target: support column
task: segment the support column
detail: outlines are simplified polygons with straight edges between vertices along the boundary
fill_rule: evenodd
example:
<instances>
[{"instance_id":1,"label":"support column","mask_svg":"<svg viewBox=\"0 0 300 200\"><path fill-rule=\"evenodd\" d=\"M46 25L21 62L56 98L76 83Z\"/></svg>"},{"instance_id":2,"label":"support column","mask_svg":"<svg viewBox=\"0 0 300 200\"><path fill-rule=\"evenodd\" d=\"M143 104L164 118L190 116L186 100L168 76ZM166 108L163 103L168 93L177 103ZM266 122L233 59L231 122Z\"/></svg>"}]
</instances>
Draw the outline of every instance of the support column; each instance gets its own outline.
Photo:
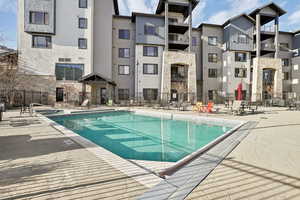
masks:
<instances>
[{"instance_id":1,"label":"support column","mask_svg":"<svg viewBox=\"0 0 300 200\"><path fill-rule=\"evenodd\" d=\"M261 53L261 18L260 14L257 14L256 17L256 56L257 58L260 57Z\"/></svg>"},{"instance_id":2,"label":"support column","mask_svg":"<svg viewBox=\"0 0 300 200\"><path fill-rule=\"evenodd\" d=\"M168 15L169 16L168 12L169 8L168 0L166 0L165 3L165 51L168 51L169 39L169 19Z\"/></svg>"},{"instance_id":3,"label":"support column","mask_svg":"<svg viewBox=\"0 0 300 200\"><path fill-rule=\"evenodd\" d=\"M192 4L193 3L189 2L189 54L192 50Z\"/></svg>"},{"instance_id":4,"label":"support column","mask_svg":"<svg viewBox=\"0 0 300 200\"><path fill-rule=\"evenodd\" d=\"M275 38L274 43L276 52L275 50L275 58L278 58L279 54L279 18L280 17L276 16L275 21Z\"/></svg>"}]
</instances>

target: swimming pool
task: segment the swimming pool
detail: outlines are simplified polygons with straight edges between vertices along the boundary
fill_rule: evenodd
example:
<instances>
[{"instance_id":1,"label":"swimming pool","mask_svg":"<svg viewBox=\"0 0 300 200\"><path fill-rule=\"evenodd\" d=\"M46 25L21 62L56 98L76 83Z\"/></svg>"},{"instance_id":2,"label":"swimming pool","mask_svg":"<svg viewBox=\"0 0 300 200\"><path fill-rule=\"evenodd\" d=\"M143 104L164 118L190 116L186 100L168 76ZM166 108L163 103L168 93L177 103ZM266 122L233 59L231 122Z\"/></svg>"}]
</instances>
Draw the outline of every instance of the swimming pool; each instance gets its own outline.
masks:
<instances>
[{"instance_id":1,"label":"swimming pool","mask_svg":"<svg viewBox=\"0 0 300 200\"><path fill-rule=\"evenodd\" d=\"M98 145L121 157L126 159L168 162L176 162L182 159L188 155L200 149L226 133L234 127L228 126L224 126L201 124L189 121L167 119L160 117L154 117L141 115L131 112L120 111L116 112L100 113L79 115L57 116L51 116L50 119Z\"/></svg>"}]
</instances>

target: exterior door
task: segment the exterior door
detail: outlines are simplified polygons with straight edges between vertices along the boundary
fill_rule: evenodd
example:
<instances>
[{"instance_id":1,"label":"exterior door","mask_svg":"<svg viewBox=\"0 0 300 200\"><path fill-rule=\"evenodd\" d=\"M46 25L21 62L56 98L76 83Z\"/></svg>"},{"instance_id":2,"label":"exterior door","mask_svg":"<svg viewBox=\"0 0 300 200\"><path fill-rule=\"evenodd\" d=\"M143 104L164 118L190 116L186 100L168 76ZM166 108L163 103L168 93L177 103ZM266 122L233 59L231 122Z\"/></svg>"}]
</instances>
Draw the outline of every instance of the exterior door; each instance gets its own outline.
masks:
<instances>
[{"instance_id":1,"label":"exterior door","mask_svg":"<svg viewBox=\"0 0 300 200\"><path fill-rule=\"evenodd\" d=\"M56 102L63 102L64 100L64 89L62 88L56 88Z\"/></svg>"}]
</instances>

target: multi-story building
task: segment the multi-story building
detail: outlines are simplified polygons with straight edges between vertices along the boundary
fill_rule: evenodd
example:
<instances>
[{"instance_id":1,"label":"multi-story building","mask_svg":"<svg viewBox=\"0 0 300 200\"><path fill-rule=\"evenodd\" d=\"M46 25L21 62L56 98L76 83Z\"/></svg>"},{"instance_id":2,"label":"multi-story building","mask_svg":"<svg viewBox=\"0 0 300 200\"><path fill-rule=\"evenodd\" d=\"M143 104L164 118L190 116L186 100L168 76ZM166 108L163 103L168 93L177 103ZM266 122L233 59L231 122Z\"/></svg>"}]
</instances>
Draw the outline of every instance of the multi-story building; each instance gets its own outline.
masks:
<instances>
[{"instance_id":1,"label":"multi-story building","mask_svg":"<svg viewBox=\"0 0 300 200\"><path fill-rule=\"evenodd\" d=\"M286 13L273 2L255 10L249 14L242 14L227 20L223 25L210 24L202 24L197 28L192 28L192 12L199 0L160 0L155 14L135 13L130 16L119 16L117 0L65 0L61 1L49 0L19 0L19 40L18 47L20 54L20 58L32 72L33 85L37 82L42 83L45 78L48 82L47 89L56 94L56 101L63 101L66 97L75 99L81 94L90 93L92 103L99 104L106 103L109 98L118 101L133 99L144 100L182 101L222 101L226 98L235 98L238 86L243 88L243 97L257 101L268 98L278 97L283 98L295 97L300 95L299 51L300 47L300 32L279 32L279 17Z\"/></svg>"}]
</instances>

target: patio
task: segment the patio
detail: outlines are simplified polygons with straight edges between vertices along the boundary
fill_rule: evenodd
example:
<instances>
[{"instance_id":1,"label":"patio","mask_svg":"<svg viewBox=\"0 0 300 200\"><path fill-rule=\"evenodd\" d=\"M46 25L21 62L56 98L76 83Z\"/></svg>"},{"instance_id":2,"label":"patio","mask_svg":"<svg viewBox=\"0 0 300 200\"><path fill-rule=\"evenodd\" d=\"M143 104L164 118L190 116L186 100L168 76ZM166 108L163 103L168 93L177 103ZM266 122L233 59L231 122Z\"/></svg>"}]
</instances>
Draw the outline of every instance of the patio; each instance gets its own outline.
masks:
<instances>
[{"instance_id":1,"label":"patio","mask_svg":"<svg viewBox=\"0 0 300 200\"><path fill-rule=\"evenodd\" d=\"M48 124L39 117L19 117L19 111L10 111L4 114L4 121L0 123L0 199L136 199L149 189L140 183L133 177L126 175L69 138L63 135L50 124ZM242 116L234 116L223 113L219 114L196 113L191 111L179 111L175 110L169 111L161 110L161 112L169 112L193 115L200 115L232 119L239 119L259 122L257 126L252 131L202 183L194 189L187 199L289 199L300 199L300 162L299 158L300 152L300 134L300 111L288 111L284 108L264 108L264 113ZM149 174L137 173L135 176L147 178ZM149 108L145 110L153 110Z\"/></svg>"}]
</instances>

